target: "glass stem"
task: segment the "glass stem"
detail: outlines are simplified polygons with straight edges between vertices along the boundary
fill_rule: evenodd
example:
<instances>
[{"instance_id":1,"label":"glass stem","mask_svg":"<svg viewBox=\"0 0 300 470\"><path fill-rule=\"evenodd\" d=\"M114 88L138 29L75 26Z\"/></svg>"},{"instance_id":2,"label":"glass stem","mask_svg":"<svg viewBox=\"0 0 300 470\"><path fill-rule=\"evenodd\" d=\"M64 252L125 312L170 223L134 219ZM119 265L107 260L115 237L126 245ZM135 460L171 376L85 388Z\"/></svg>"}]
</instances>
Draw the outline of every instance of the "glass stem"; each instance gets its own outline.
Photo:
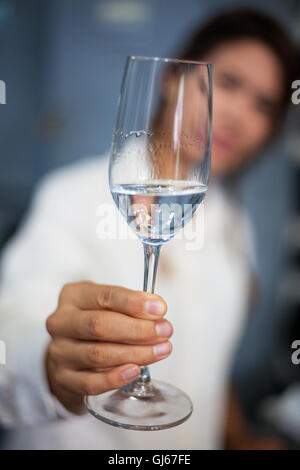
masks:
<instances>
[{"instance_id":1,"label":"glass stem","mask_svg":"<svg viewBox=\"0 0 300 470\"><path fill-rule=\"evenodd\" d=\"M154 293L156 276L161 245L152 245L143 243L144 253L144 278L143 291L151 293ZM128 394L137 397L149 398L155 396L155 388L151 383L151 379L149 370L148 366L140 366L141 372L138 378L133 381L122 388L123 391Z\"/></svg>"}]
</instances>

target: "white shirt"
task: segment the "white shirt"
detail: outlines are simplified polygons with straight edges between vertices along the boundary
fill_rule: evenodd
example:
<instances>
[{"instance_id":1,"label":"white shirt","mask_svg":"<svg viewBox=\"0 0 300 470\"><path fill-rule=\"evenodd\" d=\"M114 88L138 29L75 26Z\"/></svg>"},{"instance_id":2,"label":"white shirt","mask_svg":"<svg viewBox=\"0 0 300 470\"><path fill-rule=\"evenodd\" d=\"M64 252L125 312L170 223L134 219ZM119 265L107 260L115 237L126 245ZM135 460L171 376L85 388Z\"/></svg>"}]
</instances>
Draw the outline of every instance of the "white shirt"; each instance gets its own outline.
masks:
<instances>
[{"instance_id":1,"label":"white shirt","mask_svg":"<svg viewBox=\"0 0 300 470\"><path fill-rule=\"evenodd\" d=\"M45 350L50 338L45 328L45 320L56 308L59 293L64 283L85 280L101 283L119 285L134 289L142 290L143 262L142 244L134 235L129 239L99 239L103 230L100 203L110 207L118 227L126 231L127 225L115 207L109 190L107 157L94 157L53 171L39 183L31 208L18 232L8 243L2 255L0 278L0 339L6 343L7 364L0 367L0 425L11 429L5 448L61 449L212 449L221 447L223 407L231 360L247 311L251 266L251 237L247 220L221 191L217 184L211 184L204 202L204 210L199 208L190 224L201 222L204 232L204 242L201 249L180 235L162 247L155 291L166 300L168 307L167 317L175 328L171 340L174 349L169 357L150 366L151 376L177 386L189 395L193 402L194 410L190 418L179 426L165 430L152 432L123 430L98 421L88 413L78 417L67 412L49 392L44 369Z\"/></svg>"}]
</instances>

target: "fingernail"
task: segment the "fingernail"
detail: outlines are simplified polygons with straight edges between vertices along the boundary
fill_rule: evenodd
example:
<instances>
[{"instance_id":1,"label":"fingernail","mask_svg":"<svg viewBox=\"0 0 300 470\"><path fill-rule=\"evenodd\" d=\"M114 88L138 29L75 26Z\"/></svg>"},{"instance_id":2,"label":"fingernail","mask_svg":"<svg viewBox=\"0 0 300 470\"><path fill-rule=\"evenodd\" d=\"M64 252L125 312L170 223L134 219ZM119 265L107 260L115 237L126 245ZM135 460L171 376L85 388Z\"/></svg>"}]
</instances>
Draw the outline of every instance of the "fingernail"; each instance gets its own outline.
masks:
<instances>
[{"instance_id":1,"label":"fingernail","mask_svg":"<svg viewBox=\"0 0 300 470\"><path fill-rule=\"evenodd\" d=\"M170 352L171 350L171 345L169 342L166 342L158 344L154 346L153 347L153 351L156 356L159 356L164 355Z\"/></svg>"},{"instance_id":2,"label":"fingernail","mask_svg":"<svg viewBox=\"0 0 300 470\"><path fill-rule=\"evenodd\" d=\"M158 336L166 337L170 336L171 332L172 332L172 328L169 322L165 321L161 321L163 322L157 322L156 325L156 331Z\"/></svg>"},{"instance_id":3,"label":"fingernail","mask_svg":"<svg viewBox=\"0 0 300 470\"><path fill-rule=\"evenodd\" d=\"M124 380L127 380L138 376L139 375L139 371L138 367L131 367L122 372L122 376Z\"/></svg>"},{"instance_id":4,"label":"fingernail","mask_svg":"<svg viewBox=\"0 0 300 470\"><path fill-rule=\"evenodd\" d=\"M144 305L144 307L146 312L151 314L158 315L163 313L165 309L164 303L158 300L147 300Z\"/></svg>"}]
</instances>

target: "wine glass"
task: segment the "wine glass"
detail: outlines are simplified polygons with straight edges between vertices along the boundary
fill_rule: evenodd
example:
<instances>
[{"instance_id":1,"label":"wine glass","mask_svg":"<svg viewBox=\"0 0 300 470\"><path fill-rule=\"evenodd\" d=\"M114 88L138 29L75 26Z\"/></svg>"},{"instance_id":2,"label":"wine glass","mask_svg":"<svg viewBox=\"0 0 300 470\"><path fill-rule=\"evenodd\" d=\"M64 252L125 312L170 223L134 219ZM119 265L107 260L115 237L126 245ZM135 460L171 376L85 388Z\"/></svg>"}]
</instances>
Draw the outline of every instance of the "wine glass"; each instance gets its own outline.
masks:
<instances>
[{"instance_id":1,"label":"wine glass","mask_svg":"<svg viewBox=\"0 0 300 470\"><path fill-rule=\"evenodd\" d=\"M144 249L144 291L154 293L156 273L161 246L169 241L191 218L205 196L209 179L212 125L212 65L207 63L166 58L129 56L127 60L122 85L117 118L110 156L109 177L110 190L117 207L141 241ZM178 388L165 382L150 379L149 366L141 366L141 373L137 379L118 390L109 391L100 395L84 397L89 412L102 421L122 428L140 430L160 430L181 424L191 415L193 408L190 398Z\"/></svg>"}]
</instances>

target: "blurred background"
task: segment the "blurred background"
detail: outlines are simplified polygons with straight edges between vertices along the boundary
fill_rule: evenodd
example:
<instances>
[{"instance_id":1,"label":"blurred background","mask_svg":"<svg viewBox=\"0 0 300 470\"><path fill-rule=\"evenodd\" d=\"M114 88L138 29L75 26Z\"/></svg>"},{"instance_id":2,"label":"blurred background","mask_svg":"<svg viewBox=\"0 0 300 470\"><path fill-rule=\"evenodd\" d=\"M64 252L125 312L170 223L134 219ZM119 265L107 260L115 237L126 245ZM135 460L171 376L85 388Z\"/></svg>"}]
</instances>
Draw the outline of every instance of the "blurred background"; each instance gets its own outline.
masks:
<instances>
[{"instance_id":1,"label":"blurred background","mask_svg":"<svg viewBox=\"0 0 300 470\"><path fill-rule=\"evenodd\" d=\"M6 105L0 105L0 246L1 248L16 229L29 203L37 180L50 169L93 155L99 155L109 150L116 114L120 85L126 55L172 56L177 47L194 28L218 10L229 5L254 5L278 15L300 43L300 4L298 0L223 1L219 0L70 0L0 0L0 79L6 82ZM261 285L261 295L257 308L250 318L237 354L233 372L242 403L253 421L279 427L300 448L300 367L280 368L281 358L292 352L288 349L276 349L278 356L275 386L268 384L264 390L249 386L249 377L258 378L269 370L265 360L273 350L282 312L289 308L297 316L300 299L300 218L296 215L300 208L300 139L298 132L300 121L300 106L292 106L284 134L269 150L265 158L258 161L241 181L239 191L253 223L257 254L257 267ZM257 406L260 396L269 396L269 390L281 392L287 383L297 384L288 405L266 403L261 412ZM298 330L293 328L294 339L300 339L299 319Z\"/></svg>"}]
</instances>

